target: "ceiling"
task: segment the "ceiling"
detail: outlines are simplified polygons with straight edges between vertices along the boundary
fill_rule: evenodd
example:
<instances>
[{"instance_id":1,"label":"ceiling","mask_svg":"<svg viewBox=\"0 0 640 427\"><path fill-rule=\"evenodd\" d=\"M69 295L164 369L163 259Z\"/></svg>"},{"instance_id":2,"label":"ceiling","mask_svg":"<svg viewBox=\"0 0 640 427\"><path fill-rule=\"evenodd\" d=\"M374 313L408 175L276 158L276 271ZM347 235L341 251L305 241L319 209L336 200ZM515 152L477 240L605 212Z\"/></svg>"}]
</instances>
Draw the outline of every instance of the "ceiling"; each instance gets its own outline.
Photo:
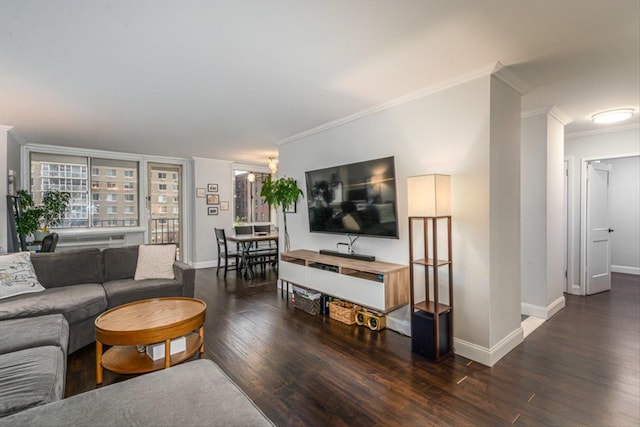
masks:
<instances>
[{"instance_id":1,"label":"ceiling","mask_svg":"<svg viewBox=\"0 0 640 427\"><path fill-rule=\"evenodd\" d=\"M499 61L531 88L523 97L523 111L555 106L573 120L566 128L567 134L600 130L589 119L594 112L619 107L633 107L637 114L623 125L638 125L640 101L640 0L556 0L294 1L60 1L0 0L0 124L9 125L27 142L186 157L195 156L262 164L278 152L274 143L301 132L468 73Z\"/></svg>"}]
</instances>

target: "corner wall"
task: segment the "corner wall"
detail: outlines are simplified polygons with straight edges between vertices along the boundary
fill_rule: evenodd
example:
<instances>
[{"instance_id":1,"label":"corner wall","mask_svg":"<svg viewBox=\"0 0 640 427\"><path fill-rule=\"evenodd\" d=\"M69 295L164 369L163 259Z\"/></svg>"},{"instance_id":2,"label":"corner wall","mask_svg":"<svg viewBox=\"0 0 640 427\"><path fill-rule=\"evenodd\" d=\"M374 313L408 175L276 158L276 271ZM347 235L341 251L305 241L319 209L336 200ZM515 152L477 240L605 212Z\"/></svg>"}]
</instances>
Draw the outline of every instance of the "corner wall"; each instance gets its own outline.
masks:
<instances>
[{"instance_id":1,"label":"corner wall","mask_svg":"<svg viewBox=\"0 0 640 427\"><path fill-rule=\"evenodd\" d=\"M514 90L487 75L281 145L279 175L293 177L305 188L305 171L388 156L395 156L399 230L399 240L361 237L354 248L358 252L374 255L380 260L408 265L407 176L431 173L452 174L452 224L454 279L454 315L456 352L490 366L521 341L520 317L519 202L519 151L520 95ZM298 212L287 216L292 249L330 249L346 238L337 235L309 233L306 199L299 202ZM409 335L409 311L406 307L390 314L388 324L396 325L395 329ZM503 235L496 228L498 221L506 221L508 233ZM492 175L492 161L496 169Z\"/></svg>"}]
</instances>

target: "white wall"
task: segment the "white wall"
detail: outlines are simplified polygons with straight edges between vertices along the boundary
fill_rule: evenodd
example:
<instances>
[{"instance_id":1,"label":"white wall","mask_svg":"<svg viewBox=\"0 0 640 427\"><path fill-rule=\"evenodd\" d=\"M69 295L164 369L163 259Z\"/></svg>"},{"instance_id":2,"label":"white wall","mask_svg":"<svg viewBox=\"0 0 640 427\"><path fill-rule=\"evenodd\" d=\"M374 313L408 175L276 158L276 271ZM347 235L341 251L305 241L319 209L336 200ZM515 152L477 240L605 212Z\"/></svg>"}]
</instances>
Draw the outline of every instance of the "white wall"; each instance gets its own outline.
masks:
<instances>
[{"instance_id":1,"label":"white wall","mask_svg":"<svg viewBox=\"0 0 640 427\"><path fill-rule=\"evenodd\" d=\"M485 76L343 124L280 146L280 176L292 176L301 183L305 182L305 171L342 164L395 155L400 240L361 237L354 248L357 252L375 255L378 260L408 264L407 176L431 173L452 174L452 192L455 337L457 352L490 365L497 361L493 346L520 329L519 184L519 151L520 95L500 82ZM304 200L299 206L298 212L287 216L292 249L333 249L338 241L346 241L344 237L310 232ZM392 313L394 318L409 324L408 308ZM502 219L505 224L499 224L505 235L495 228ZM515 342L500 349L512 348Z\"/></svg>"},{"instance_id":2,"label":"white wall","mask_svg":"<svg viewBox=\"0 0 640 427\"><path fill-rule=\"evenodd\" d=\"M610 176L610 203L611 227L616 231L611 234L611 245L612 249L611 266L611 271L633 274L640 274L640 156L629 157L609 160L605 161L613 166Z\"/></svg>"},{"instance_id":3,"label":"white wall","mask_svg":"<svg viewBox=\"0 0 640 427\"><path fill-rule=\"evenodd\" d=\"M548 319L560 309L564 307L565 269L566 251L565 247L564 174L564 124L559 118L560 112L554 107L549 110L526 116L522 121L521 189L522 227L521 231L522 263L521 279L522 293L522 313Z\"/></svg>"},{"instance_id":4,"label":"white wall","mask_svg":"<svg viewBox=\"0 0 640 427\"><path fill-rule=\"evenodd\" d=\"M193 208L191 214L193 235L192 244L192 265L197 268L203 268L215 266L217 261L217 252L214 232L214 228L223 228L229 233L233 225L233 213L232 162L220 160L201 158L193 158L193 178L194 188L192 194ZM207 184L218 184L218 193L221 201L228 201L230 210L224 211L219 210L218 215L208 215L208 206L205 198L195 198L195 188L207 188Z\"/></svg>"},{"instance_id":5,"label":"white wall","mask_svg":"<svg viewBox=\"0 0 640 427\"><path fill-rule=\"evenodd\" d=\"M640 129L634 128L624 130L588 135L567 135L565 139L565 156L574 166L571 172L573 176L569 181L574 183L569 189L569 202L573 207L573 214L569 219L569 234L571 238L569 244L570 266L573 270L569 277L574 277L574 282L569 284L571 288L584 288L583 284L579 283L580 253L580 230L581 206L580 193L582 162L586 160L607 159L640 155Z\"/></svg>"}]
</instances>

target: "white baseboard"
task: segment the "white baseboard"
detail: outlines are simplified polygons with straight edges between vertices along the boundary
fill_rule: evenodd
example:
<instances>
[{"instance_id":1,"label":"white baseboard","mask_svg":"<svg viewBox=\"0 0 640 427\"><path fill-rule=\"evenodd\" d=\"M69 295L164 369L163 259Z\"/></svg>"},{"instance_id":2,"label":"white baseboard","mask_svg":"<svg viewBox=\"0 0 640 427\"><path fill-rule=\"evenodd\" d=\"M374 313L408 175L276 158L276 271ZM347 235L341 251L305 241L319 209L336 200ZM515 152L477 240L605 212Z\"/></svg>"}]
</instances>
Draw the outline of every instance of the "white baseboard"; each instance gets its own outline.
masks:
<instances>
[{"instance_id":1,"label":"white baseboard","mask_svg":"<svg viewBox=\"0 0 640 427\"><path fill-rule=\"evenodd\" d=\"M394 318L387 315L386 320L386 327L389 329L409 337L411 336L411 326L410 321L403 319Z\"/></svg>"},{"instance_id":2,"label":"white baseboard","mask_svg":"<svg viewBox=\"0 0 640 427\"><path fill-rule=\"evenodd\" d=\"M611 265L611 269L610 267L611 272L629 274L636 275L640 275L640 268L638 267L625 266L617 265Z\"/></svg>"},{"instance_id":3,"label":"white baseboard","mask_svg":"<svg viewBox=\"0 0 640 427\"><path fill-rule=\"evenodd\" d=\"M565 297L561 296L546 307L542 306L538 306L526 303L521 303L521 313L525 315L532 316L540 318L547 320L550 318L563 308L565 307Z\"/></svg>"},{"instance_id":4,"label":"white baseboard","mask_svg":"<svg viewBox=\"0 0 640 427\"><path fill-rule=\"evenodd\" d=\"M454 338L454 353L462 356L487 366L491 367L509 352L524 341L524 333L522 327L519 327L491 348L487 348L458 338Z\"/></svg>"},{"instance_id":5,"label":"white baseboard","mask_svg":"<svg viewBox=\"0 0 640 427\"><path fill-rule=\"evenodd\" d=\"M212 261L193 262L192 265L195 269L199 269L215 267L217 266L217 262L216 260L212 260Z\"/></svg>"}]
</instances>

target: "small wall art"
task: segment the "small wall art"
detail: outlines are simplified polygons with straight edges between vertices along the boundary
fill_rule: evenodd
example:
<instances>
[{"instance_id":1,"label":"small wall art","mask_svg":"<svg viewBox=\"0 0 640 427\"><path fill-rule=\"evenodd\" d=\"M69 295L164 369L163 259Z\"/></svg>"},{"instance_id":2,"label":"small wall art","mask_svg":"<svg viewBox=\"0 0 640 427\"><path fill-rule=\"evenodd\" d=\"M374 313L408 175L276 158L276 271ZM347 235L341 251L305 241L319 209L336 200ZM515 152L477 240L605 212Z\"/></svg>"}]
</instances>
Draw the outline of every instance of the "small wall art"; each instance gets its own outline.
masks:
<instances>
[{"instance_id":1,"label":"small wall art","mask_svg":"<svg viewBox=\"0 0 640 427\"><path fill-rule=\"evenodd\" d=\"M229 202L227 201L220 201L220 210L223 211L228 211L229 209Z\"/></svg>"},{"instance_id":2,"label":"small wall art","mask_svg":"<svg viewBox=\"0 0 640 427\"><path fill-rule=\"evenodd\" d=\"M196 197L199 198L204 198L206 195L206 189L204 188L196 188Z\"/></svg>"},{"instance_id":3,"label":"small wall art","mask_svg":"<svg viewBox=\"0 0 640 427\"><path fill-rule=\"evenodd\" d=\"M214 206L210 207L208 207L208 215L218 215L219 211L218 212L218 207Z\"/></svg>"},{"instance_id":4,"label":"small wall art","mask_svg":"<svg viewBox=\"0 0 640 427\"><path fill-rule=\"evenodd\" d=\"M208 184L207 188L207 192L211 193L215 193L218 192L218 184Z\"/></svg>"},{"instance_id":5,"label":"small wall art","mask_svg":"<svg viewBox=\"0 0 640 427\"><path fill-rule=\"evenodd\" d=\"M215 205L219 204L219 195L217 194L207 194L206 198L207 200L207 205Z\"/></svg>"}]
</instances>

